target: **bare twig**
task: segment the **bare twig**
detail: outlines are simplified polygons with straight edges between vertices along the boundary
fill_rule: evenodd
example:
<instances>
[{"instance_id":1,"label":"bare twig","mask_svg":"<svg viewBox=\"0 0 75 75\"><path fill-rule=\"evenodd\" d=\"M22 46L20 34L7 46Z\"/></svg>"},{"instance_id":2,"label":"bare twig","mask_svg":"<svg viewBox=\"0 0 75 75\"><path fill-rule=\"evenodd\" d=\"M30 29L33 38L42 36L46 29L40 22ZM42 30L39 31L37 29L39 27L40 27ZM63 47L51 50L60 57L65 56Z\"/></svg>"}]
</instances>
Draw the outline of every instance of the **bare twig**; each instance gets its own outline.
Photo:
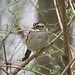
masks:
<instances>
[{"instance_id":1,"label":"bare twig","mask_svg":"<svg viewBox=\"0 0 75 75\"><path fill-rule=\"evenodd\" d=\"M31 0L30 1L32 4L36 9L41 16L44 20L47 24L48 23L46 19L45 18L37 8Z\"/></svg>"},{"instance_id":2,"label":"bare twig","mask_svg":"<svg viewBox=\"0 0 75 75\"><path fill-rule=\"evenodd\" d=\"M65 75L67 71L75 60L75 58L73 58L70 62L65 68L64 70L61 74L61 75Z\"/></svg>"},{"instance_id":3,"label":"bare twig","mask_svg":"<svg viewBox=\"0 0 75 75\"><path fill-rule=\"evenodd\" d=\"M18 0L13 3L7 6L3 9L0 11L0 14L2 12L13 5L19 2L20 1L22 0Z\"/></svg>"},{"instance_id":4,"label":"bare twig","mask_svg":"<svg viewBox=\"0 0 75 75\"><path fill-rule=\"evenodd\" d=\"M4 41L2 42L4 50L5 59L5 63L7 66L8 62L7 64L7 58L6 54L5 45ZM6 67L6 70L8 70L8 67Z\"/></svg>"},{"instance_id":5,"label":"bare twig","mask_svg":"<svg viewBox=\"0 0 75 75\"><path fill-rule=\"evenodd\" d=\"M59 1L58 0L54 0L54 2L56 9L57 16L59 21L61 30L63 30L62 23L62 16L59 4Z\"/></svg>"},{"instance_id":6,"label":"bare twig","mask_svg":"<svg viewBox=\"0 0 75 75\"><path fill-rule=\"evenodd\" d=\"M2 67L7 67L5 66L10 67L20 69L21 69L33 72L33 73L41 75L45 75L45 74L35 71L34 71L30 69L25 68L16 66L4 65L0 65L0 68L3 70L5 69L1 68ZM7 71L4 71L4 72L9 74ZM10 75L11 75L12 74L10 74Z\"/></svg>"},{"instance_id":7,"label":"bare twig","mask_svg":"<svg viewBox=\"0 0 75 75\"><path fill-rule=\"evenodd\" d=\"M0 69L4 71L7 75L9 75L8 71L7 71L0 66Z\"/></svg>"}]
</instances>

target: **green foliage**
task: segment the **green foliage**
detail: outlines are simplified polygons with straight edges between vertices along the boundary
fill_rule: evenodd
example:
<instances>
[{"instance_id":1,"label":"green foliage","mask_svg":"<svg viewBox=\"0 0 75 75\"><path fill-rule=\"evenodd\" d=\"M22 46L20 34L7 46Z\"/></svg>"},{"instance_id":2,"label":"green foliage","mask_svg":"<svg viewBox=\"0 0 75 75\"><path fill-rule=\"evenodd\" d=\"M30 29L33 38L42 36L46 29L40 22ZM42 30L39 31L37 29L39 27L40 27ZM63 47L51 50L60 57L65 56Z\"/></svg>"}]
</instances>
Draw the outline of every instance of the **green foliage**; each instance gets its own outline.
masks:
<instances>
[{"instance_id":1,"label":"green foliage","mask_svg":"<svg viewBox=\"0 0 75 75\"><path fill-rule=\"evenodd\" d=\"M37 69L38 68L34 67L34 71L37 71Z\"/></svg>"},{"instance_id":2,"label":"green foliage","mask_svg":"<svg viewBox=\"0 0 75 75\"><path fill-rule=\"evenodd\" d=\"M55 65L55 68L60 69L62 68L58 65Z\"/></svg>"},{"instance_id":3,"label":"green foliage","mask_svg":"<svg viewBox=\"0 0 75 75\"><path fill-rule=\"evenodd\" d=\"M3 35L1 34L0 33L0 38L4 39Z\"/></svg>"},{"instance_id":4,"label":"green foliage","mask_svg":"<svg viewBox=\"0 0 75 75\"><path fill-rule=\"evenodd\" d=\"M61 35L62 40L63 39L63 35Z\"/></svg>"},{"instance_id":5,"label":"green foliage","mask_svg":"<svg viewBox=\"0 0 75 75\"><path fill-rule=\"evenodd\" d=\"M37 5L37 9L39 9L39 5Z\"/></svg>"},{"instance_id":6,"label":"green foliage","mask_svg":"<svg viewBox=\"0 0 75 75\"><path fill-rule=\"evenodd\" d=\"M11 32L15 31L16 28L15 25L12 25L13 27ZM11 29L9 24L6 24L7 29L11 30L9 29Z\"/></svg>"},{"instance_id":7,"label":"green foliage","mask_svg":"<svg viewBox=\"0 0 75 75\"><path fill-rule=\"evenodd\" d=\"M18 16L19 12L16 7L13 12L15 16L15 21L17 21L18 20Z\"/></svg>"},{"instance_id":8,"label":"green foliage","mask_svg":"<svg viewBox=\"0 0 75 75\"><path fill-rule=\"evenodd\" d=\"M24 75L26 75L26 72L24 70Z\"/></svg>"},{"instance_id":9,"label":"green foliage","mask_svg":"<svg viewBox=\"0 0 75 75\"><path fill-rule=\"evenodd\" d=\"M51 63L50 61L50 65L53 65L52 61Z\"/></svg>"},{"instance_id":10,"label":"green foliage","mask_svg":"<svg viewBox=\"0 0 75 75\"><path fill-rule=\"evenodd\" d=\"M55 50L52 49L49 51L53 52Z\"/></svg>"},{"instance_id":11,"label":"green foliage","mask_svg":"<svg viewBox=\"0 0 75 75\"><path fill-rule=\"evenodd\" d=\"M9 24L6 24L7 29L11 30L10 29L10 28Z\"/></svg>"},{"instance_id":12,"label":"green foliage","mask_svg":"<svg viewBox=\"0 0 75 75\"><path fill-rule=\"evenodd\" d=\"M53 33L47 29L49 28L46 28L46 32L49 34Z\"/></svg>"},{"instance_id":13,"label":"green foliage","mask_svg":"<svg viewBox=\"0 0 75 75\"><path fill-rule=\"evenodd\" d=\"M46 52L41 53L44 55L45 53Z\"/></svg>"},{"instance_id":14,"label":"green foliage","mask_svg":"<svg viewBox=\"0 0 75 75\"><path fill-rule=\"evenodd\" d=\"M40 66L37 70L39 72L41 70Z\"/></svg>"},{"instance_id":15,"label":"green foliage","mask_svg":"<svg viewBox=\"0 0 75 75\"><path fill-rule=\"evenodd\" d=\"M17 59L17 61L20 61L20 59Z\"/></svg>"},{"instance_id":16,"label":"green foliage","mask_svg":"<svg viewBox=\"0 0 75 75\"><path fill-rule=\"evenodd\" d=\"M15 9L14 7L14 10L13 11L8 8L8 12L14 15L15 17L15 22L19 21L18 20L18 16L19 12L16 7Z\"/></svg>"},{"instance_id":17,"label":"green foliage","mask_svg":"<svg viewBox=\"0 0 75 75\"><path fill-rule=\"evenodd\" d=\"M36 68L36 67L33 68L34 70L39 72L41 69L40 67ZM30 70L33 66L31 63L28 67L28 63L26 66L27 69L29 66Z\"/></svg>"},{"instance_id":18,"label":"green foliage","mask_svg":"<svg viewBox=\"0 0 75 75\"><path fill-rule=\"evenodd\" d=\"M51 34L53 32L47 31L48 34Z\"/></svg>"},{"instance_id":19,"label":"green foliage","mask_svg":"<svg viewBox=\"0 0 75 75\"><path fill-rule=\"evenodd\" d=\"M12 14L14 13L8 8L8 12Z\"/></svg>"},{"instance_id":20,"label":"green foliage","mask_svg":"<svg viewBox=\"0 0 75 75\"><path fill-rule=\"evenodd\" d=\"M28 68L28 64L24 67Z\"/></svg>"},{"instance_id":21,"label":"green foliage","mask_svg":"<svg viewBox=\"0 0 75 75\"><path fill-rule=\"evenodd\" d=\"M16 28L14 25L11 32L13 32Z\"/></svg>"},{"instance_id":22,"label":"green foliage","mask_svg":"<svg viewBox=\"0 0 75 75\"><path fill-rule=\"evenodd\" d=\"M50 58L51 58L53 57L49 54L46 55Z\"/></svg>"},{"instance_id":23,"label":"green foliage","mask_svg":"<svg viewBox=\"0 0 75 75\"><path fill-rule=\"evenodd\" d=\"M56 71L54 70L50 70L49 73L51 75L56 75Z\"/></svg>"},{"instance_id":24,"label":"green foliage","mask_svg":"<svg viewBox=\"0 0 75 75\"><path fill-rule=\"evenodd\" d=\"M29 68L32 68L32 64L31 65L30 63Z\"/></svg>"},{"instance_id":25,"label":"green foliage","mask_svg":"<svg viewBox=\"0 0 75 75\"><path fill-rule=\"evenodd\" d=\"M39 68L34 67L34 70L39 72L41 70L40 66Z\"/></svg>"},{"instance_id":26,"label":"green foliage","mask_svg":"<svg viewBox=\"0 0 75 75\"><path fill-rule=\"evenodd\" d=\"M20 42L24 44L26 40L26 38L23 38Z\"/></svg>"},{"instance_id":27,"label":"green foliage","mask_svg":"<svg viewBox=\"0 0 75 75\"><path fill-rule=\"evenodd\" d=\"M67 9L66 12L67 18L70 19L72 18L72 15L70 9Z\"/></svg>"},{"instance_id":28,"label":"green foliage","mask_svg":"<svg viewBox=\"0 0 75 75\"><path fill-rule=\"evenodd\" d=\"M0 49L0 54L2 54L2 49Z\"/></svg>"},{"instance_id":29,"label":"green foliage","mask_svg":"<svg viewBox=\"0 0 75 75\"><path fill-rule=\"evenodd\" d=\"M71 12L68 8L66 11L67 16L68 15L72 14L71 13Z\"/></svg>"}]
</instances>

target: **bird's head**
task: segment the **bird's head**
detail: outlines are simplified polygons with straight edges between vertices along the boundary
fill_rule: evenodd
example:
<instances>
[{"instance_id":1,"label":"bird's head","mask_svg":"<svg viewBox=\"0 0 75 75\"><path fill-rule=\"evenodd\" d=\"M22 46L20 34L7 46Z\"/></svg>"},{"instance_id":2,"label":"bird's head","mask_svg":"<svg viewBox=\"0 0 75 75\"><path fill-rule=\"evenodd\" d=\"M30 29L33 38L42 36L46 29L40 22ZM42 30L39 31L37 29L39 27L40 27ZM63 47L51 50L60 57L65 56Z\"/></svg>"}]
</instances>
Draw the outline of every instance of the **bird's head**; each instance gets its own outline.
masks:
<instances>
[{"instance_id":1,"label":"bird's head","mask_svg":"<svg viewBox=\"0 0 75 75\"><path fill-rule=\"evenodd\" d=\"M33 25L32 29L37 30L37 29L40 30L44 30L45 28L43 23L39 22L35 22Z\"/></svg>"}]
</instances>

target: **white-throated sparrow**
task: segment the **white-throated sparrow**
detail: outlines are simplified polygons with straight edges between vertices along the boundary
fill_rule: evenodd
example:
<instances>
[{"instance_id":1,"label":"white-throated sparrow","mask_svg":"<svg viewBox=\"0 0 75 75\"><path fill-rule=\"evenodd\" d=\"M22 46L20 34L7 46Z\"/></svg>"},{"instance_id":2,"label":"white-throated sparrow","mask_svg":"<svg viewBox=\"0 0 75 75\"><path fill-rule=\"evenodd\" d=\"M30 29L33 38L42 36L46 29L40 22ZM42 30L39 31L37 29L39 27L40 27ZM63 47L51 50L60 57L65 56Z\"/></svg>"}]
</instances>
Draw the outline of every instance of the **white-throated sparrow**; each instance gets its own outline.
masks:
<instances>
[{"instance_id":1,"label":"white-throated sparrow","mask_svg":"<svg viewBox=\"0 0 75 75\"><path fill-rule=\"evenodd\" d=\"M25 56L26 57L22 58L22 61L26 60L29 56L31 52L32 51L36 51L40 50L47 45L47 41L48 37L46 32L44 24L40 22L36 22L38 23L34 23L31 31L29 31L29 32L26 39L27 50L25 54Z\"/></svg>"}]
</instances>

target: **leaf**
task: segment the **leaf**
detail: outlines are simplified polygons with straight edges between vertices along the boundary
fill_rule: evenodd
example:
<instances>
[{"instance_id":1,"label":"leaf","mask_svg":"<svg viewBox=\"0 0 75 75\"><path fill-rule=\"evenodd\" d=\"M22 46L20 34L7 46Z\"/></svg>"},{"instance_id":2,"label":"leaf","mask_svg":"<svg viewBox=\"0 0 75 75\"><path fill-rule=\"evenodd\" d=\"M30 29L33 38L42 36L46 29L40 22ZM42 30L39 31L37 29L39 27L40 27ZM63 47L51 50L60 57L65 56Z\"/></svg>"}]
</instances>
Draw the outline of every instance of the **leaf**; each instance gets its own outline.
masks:
<instances>
[{"instance_id":1,"label":"leaf","mask_svg":"<svg viewBox=\"0 0 75 75\"><path fill-rule=\"evenodd\" d=\"M16 7L13 12L17 19L18 19L18 13L19 13Z\"/></svg>"},{"instance_id":2,"label":"leaf","mask_svg":"<svg viewBox=\"0 0 75 75\"><path fill-rule=\"evenodd\" d=\"M15 8L13 12L16 12L17 10L17 8Z\"/></svg>"},{"instance_id":3,"label":"leaf","mask_svg":"<svg viewBox=\"0 0 75 75\"><path fill-rule=\"evenodd\" d=\"M2 34L0 34L0 37L3 39L4 38Z\"/></svg>"},{"instance_id":4,"label":"leaf","mask_svg":"<svg viewBox=\"0 0 75 75\"><path fill-rule=\"evenodd\" d=\"M51 63L50 61L50 65L53 65L52 61Z\"/></svg>"},{"instance_id":5,"label":"leaf","mask_svg":"<svg viewBox=\"0 0 75 75\"><path fill-rule=\"evenodd\" d=\"M56 65L55 68L60 69L62 68L58 65Z\"/></svg>"},{"instance_id":6,"label":"leaf","mask_svg":"<svg viewBox=\"0 0 75 75\"><path fill-rule=\"evenodd\" d=\"M31 65L30 63L29 68L32 68L32 64Z\"/></svg>"},{"instance_id":7,"label":"leaf","mask_svg":"<svg viewBox=\"0 0 75 75\"><path fill-rule=\"evenodd\" d=\"M2 54L2 49L0 49L0 54Z\"/></svg>"},{"instance_id":8,"label":"leaf","mask_svg":"<svg viewBox=\"0 0 75 75\"><path fill-rule=\"evenodd\" d=\"M46 31L48 31L48 28L46 26Z\"/></svg>"},{"instance_id":9,"label":"leaf","mask_svg":"<svg viewBox=\"0 0 75 75\"><path fill-rule=\"evenodd\" d=\"M37 9L39 9L39 5L37 5Z\"/></svg>"},{"instance_id":10,"label":"leaf","mask_svg":"<svg viewBox=\"0 0 75 75\"><path fill-rule=\"evenodd\" d=\"M46 28L46 32L49 34L53 33L52 32L48 30L47 26Z\"/></svg>"},{"instance_id":11,"label":"leaf","mask_svg":"<svg viewBox=\"0 0 75 75\"><path fill-rule=\"evenodd\" d=\"M24 67L28 68L28 64Z\"/></svg>"},{"instance_id":12,"label":"leaf","mask_svg":"<svg viewBox=\"0 0 75 75\"><path fill-rule=\"evenodd\" d=\"M13 32L16 28L14 25L13 28L11 32Z\"/></svg>"},{"instance_id":13,"label":"leaf","mask_svg":"<svg viewBox=\"0 0 75 75\"><path fill-rule=\"evenodd\" d=\"M53 32L47 31L48 34L51 34Z\"/></svg>"},{"instance_id":14,"label":"leaf","mask_svg":"<svg viewBox=\"0 0 75 75\"><path fill-rule=\"evenodd\" d=\"M10 12L12 14L13 13L8 7L8 12Z\"/></svg>"},{"instance_id":15,"label":"leaf","mask_svg":"<svg viewBox=\"0 0 75 75\"><path fill-rule=\"evenodd\" d=\"M66 11L67 16L68 15L72 14L71 13L71 12L68 8Z\"/></svg>"},{"instance_id":16,"label":"leaf","mask_svg":"<svg viewBox=\"0 0 75 75\"><path fill-rule=\"evenodd\" d=\"M73 16L70 16L66 18L70 19L73 18L71 17Z\"/></svg>"},{"instance_id":17,"label":"leaf","mask_svg":"<svg viewBox=\"0 0 75 75\"><path fill-rule=\"evenodd\" d=\"M56 71L54 70L50 70L49 73L51 75L55 75L56 73Z\"/></svg>"},{"instance_id":18,"label":"leaf","mask_svg":"<svg viewBox=\"0 0 75 75\"><path fill-rule=\"evenodd\" d=\"M6 24L7 29L11 30L10 29L10 28L9 24Z\"/></svg>"},{"instance_id":19,"label":"leaf","mask_svg":"<svg viewBox=\"0 0 75 75\"><path fill-rule=\"evenodd\" d=\"M17 61L20 61L20 59L17 59Z\"/></svg>"},{"instance_id":20,"label":"leaf","mask_svg":"<svg viewBox=\"0 0 75 75\"><path fill-rule=\"evenodd\" d=\"M46 55L51 58L53 57L49 54Z\"/></svg>"},{"instance_id":21,"label":"leaf","mask_svg":"<svg viewBox=\"0 0 75 75\"><path fill-rule=\"evenodd\" d=\"M52 49L49 51L53 52L55 50Z\"/></svg>"},{"instance_id":22,"label":"leaf","mask_svg":"<svg viewBox=\"0 0 75 75\"><path fill-rule=\"evenodd\" d=\"M37 70L34 66L34 70L37 71Z\"/></svg>"},{"instance_id":23,"label":"leaf","mask_svg":"<svg viewBox=\"0 0 75 75\"><path fill-rule=\"evenodd\" d=\"M63 35L61 35L61 38L63 38Z\"/></svg>"},{"instance_id":24,"label":"leaf","mask_svg":"<svg viewBox=\"0 0 75 75\"><path fill-rule=\"evenodd\" d=\"M40 66L37 70L39 72L41 70Z\"/></svg>"},{"instance_id":25,"label":"leaf","mask_svg":"<svg viewBox=\"0 0 75 75\"><path fill-rule=\"evenodd\" d=\"M24 70L24 75L26 75L26 72Z\"/></svg>"},{"instance_id":26,"label":"leaf","mask_svg":"<svg viewBox=\"0 0 75 75\"><path fill-rule=\"evenodd\" d=\"M56 72L57 71L53 70L53 74L56 74Z\"/></svg>"},{"instance_id":27,"label":"leaf","mask_svg":"<svg viewBox=\"0 0 75 75\"><path fill-rule=\"evenodd\" d=\"M23 38L20 42L24 44L26 40L26 38Z\"/></svg>"},{"instance_id":28,"label":"leaf","mask_svg":"<svg viewBox=\"0 0 75 75\"><path fill-rule=\"evenodd\" d=\"M41 53L44 54L45 54L45 52Z\"/></svg>"}]
</instances>

